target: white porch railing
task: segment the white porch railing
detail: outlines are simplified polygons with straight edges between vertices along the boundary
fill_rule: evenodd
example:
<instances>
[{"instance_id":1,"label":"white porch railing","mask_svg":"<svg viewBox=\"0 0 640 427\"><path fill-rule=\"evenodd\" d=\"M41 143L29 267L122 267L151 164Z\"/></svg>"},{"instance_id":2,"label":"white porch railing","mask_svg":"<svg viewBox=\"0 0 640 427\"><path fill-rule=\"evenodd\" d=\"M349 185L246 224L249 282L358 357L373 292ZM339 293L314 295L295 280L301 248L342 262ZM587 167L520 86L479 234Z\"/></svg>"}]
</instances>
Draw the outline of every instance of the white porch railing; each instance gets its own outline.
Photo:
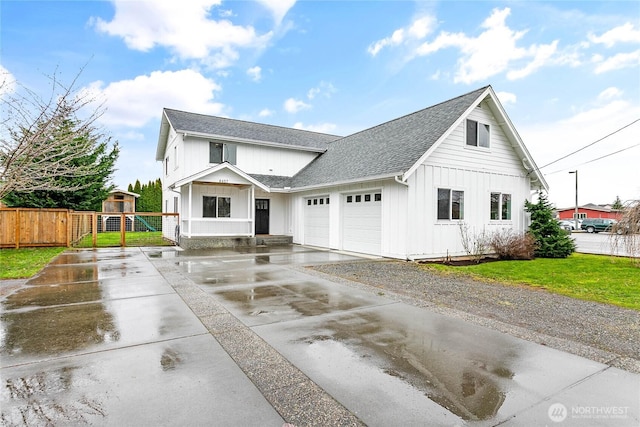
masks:
<instances>
[{"instance_id":1,"label":"white porch railing","mask_svg":"<svg viewBox=\"0 0 640 427\"><path fill-rule=\"evenodd\" d=\"M192 218L191 220L185 219L181 221L181 235L189 237L214 236L253 236L253 219L223 218Z\"/></svg>"}]
</instances>

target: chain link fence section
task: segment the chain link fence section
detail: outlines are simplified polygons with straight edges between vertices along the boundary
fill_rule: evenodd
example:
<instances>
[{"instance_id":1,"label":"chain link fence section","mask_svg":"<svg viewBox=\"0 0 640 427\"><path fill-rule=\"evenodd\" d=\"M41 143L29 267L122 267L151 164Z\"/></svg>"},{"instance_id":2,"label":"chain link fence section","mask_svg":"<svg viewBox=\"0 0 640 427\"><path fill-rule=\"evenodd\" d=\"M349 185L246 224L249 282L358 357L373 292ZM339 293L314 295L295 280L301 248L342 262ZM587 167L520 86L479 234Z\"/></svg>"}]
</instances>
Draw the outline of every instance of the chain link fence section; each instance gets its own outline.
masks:
<instances>
[{"instance_id":1,"label":"chain link fence section","mask_svg":"<svg viewBox=\"0 0 640 427\"><path fill-rule=\"evenodd\" d=\"M84 232L79 234L79 238L72 241L72 246L80 248L97 247L140 246L167 246L176 244L175 230L179 223L179 214L147 213L102 213L89 213L91 217L89 232L84 228ZM74 224L77 216L78 223L86 224L87 220L80 218L80 214L87 213L74 213Z\"/></svg>"}]
</instances>

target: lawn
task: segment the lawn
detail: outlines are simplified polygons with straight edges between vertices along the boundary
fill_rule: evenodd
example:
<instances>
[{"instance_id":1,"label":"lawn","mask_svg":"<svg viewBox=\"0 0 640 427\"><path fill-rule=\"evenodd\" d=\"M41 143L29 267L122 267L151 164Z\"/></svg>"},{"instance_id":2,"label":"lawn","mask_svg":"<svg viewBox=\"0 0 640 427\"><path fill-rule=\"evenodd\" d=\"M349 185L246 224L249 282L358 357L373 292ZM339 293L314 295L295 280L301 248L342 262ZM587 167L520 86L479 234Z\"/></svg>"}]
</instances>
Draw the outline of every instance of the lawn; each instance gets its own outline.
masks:
<instances>
[{"instance_id":1,"label":"lawn","mask_svg":"<svg viewBox=\"0 0 640 427\"><path fill-rule=\"evenodd\" d=\"M162 246L173 245L173 243L163 238L161 231L156 232L125 232L125 240L126 246ZM100 232L97 236L97 247L115 247L120 246L120 231L115 232ZM92 235L87 235L74 246L78 248L92 248Z\"/></svg>"},{"instance_id":2,"label":"lawn","mask_svg":"<svg viewBox=\"0 0 640 427\"><path fill-rule=\"evenodd\" d=\"M27 278L32 276L38 272L55 257L66 249L62 247L55 247L51 248L48 247L44 248L0 249L0 279L10 279Z\"/></svg>"},{"instance_id":3,"label":"lawn","mask_svg":"<svg viewBox=\"0 0 640 427\"><path fill-rule=\"evenodd\" d=\"M530 261L497 261L468 266L448 266L425 264L423 268L434 269L451 274L461 274L480 279L516 285L525 285L584 300L595 301L640 310L640 268L634 266L629 258L619 258L608 256L575 253L565 259L553 259L541 258Z\"/></svg>"}]
</instances>

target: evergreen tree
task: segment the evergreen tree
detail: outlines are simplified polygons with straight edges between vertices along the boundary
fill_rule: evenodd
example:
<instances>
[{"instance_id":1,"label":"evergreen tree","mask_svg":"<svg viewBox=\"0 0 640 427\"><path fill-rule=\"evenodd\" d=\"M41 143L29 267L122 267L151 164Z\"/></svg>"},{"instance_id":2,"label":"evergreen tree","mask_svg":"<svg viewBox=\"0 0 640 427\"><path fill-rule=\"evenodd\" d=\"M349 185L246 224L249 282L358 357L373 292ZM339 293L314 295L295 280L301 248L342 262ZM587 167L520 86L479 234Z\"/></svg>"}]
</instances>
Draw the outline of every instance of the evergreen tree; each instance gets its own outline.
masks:
<instances>
[{"instance_id":1,"label":"evergreen tree","mask_svg":"<svg viewBox=\"0 0 640 427\"><path fill-rule=\"evenodd\" d=\"M136 180L135 185L128 184L134 190L129 190L140 195L139 196L136 201L136 212L162 212L162 189L161 180L159 179L141 185L139 180Z\"/></svg>"},{"instance_id":2,"label":"evergreen tree","mask_svg":"<svg viewBox=\"0 0 640 427\"><path fill-rule=\"evenodd\" d=\"M47 178L54 190L12 191L5 196L4 201L10 207L45 208L57 208L100 211L102 203L114 187L108 183L110 178L114 171L119 152L117 144L109 151L108 140L100 140L99 136L89 131L82 133L77 129L79 121L67 117L53 133L51 137L55 139L68 140L70 135L74 135L72 139L54 153L49 152L47 156L42 158L34 157L31 162L48 164L49 170L55 170L59 163L69 156L69 152L76 152L70 160L66 160L69 168L79 170L91 170L91 174L61 174ZM33 142L37 145L48 145L48 140ZM74 189L69 191L63 189Z\"/></svg>"},{"instance_id":3,"label":"evergreen tree","mask_svg":"<svg viewBox=\"0 0 640 427\"><path fill-rule=\"evenodd\" d=\"M612 206L612 209L618 210L622 210L624 206L619 196L616 196L616 198Z\"/></svg>"},{"instance_id":4,"label":"evergreen tree","mask_svg":"<svg viewBox=\"0 0 640 427\"><path fill-rule=\"evenodd\" d=\"M129 184L127 190L129 192L133 192L133 188L131 184Z\"/></svg>"},{"instance_id":5,"label":"evergreen tree","mask_svg":"<svg viewBox=\"0 0 640 427\"><path fill-rule=\"evenodd\" d=\"M531 223L529 231L534 237L536 241L536 245L535 256L545 258L565 258L575 251L576 248L574 240L560 226L553 216L553 207L548 200L545 194L540 191L538 193L538 202L534 204L528 201L525 202L526 211L531 214Z\"/></svg>"}]
</instances>

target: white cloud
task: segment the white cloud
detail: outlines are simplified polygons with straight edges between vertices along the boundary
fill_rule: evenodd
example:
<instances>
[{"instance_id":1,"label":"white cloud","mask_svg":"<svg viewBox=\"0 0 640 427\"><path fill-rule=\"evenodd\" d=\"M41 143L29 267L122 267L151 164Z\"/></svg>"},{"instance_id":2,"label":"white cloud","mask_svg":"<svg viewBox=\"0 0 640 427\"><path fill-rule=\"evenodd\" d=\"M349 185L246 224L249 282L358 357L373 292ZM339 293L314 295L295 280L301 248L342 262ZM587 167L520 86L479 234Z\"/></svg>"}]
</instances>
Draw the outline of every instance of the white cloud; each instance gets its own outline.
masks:
<instances>
[{"instance_id":1,"label":"white cloud","mask_svg":"<svg viewBox=\"0 0 640 427\"><path fill-rule=\"evenodd\" d=\"M336 125L331 123L324 123L313 125L305 125L301 122L296 122L293 126L293 128L298 129L305 130L322 133L327 133L331 134L336 128Z\"/></svg>"},{"instance_id":2,"label":"white cloud","mask_svg":"<svg viewBox=\"0 0 640 427\"><path fill-rule=\"evenodd\" d=\"M629 22L614 28L604 33L600 36L597 36L592 33L589 34L588 38L592 43L603 44L607 47L611 47L618 43L640 43L640 29L635 29L632 23Z\"/></svg>"},{"instance_id":3,"label":"white cloud","mask_svg":"<svg viewBox=\"0 0 640 427\"><path fill-rule=\"evenodd\" d=\"M623 92L619 89L615 87L610 87L602 91L598 96L598 100L607 100L615 98L617 98L623 95Z\"/></svg>"},{"instance_id":4,"label":"white cloud","mask_svg":"<svg viewBox=\"0 0 640 427\"><path fill-rule=\"evenodd\" d=\"M307 95L308 99L312 100L313 99L320 95L329 98L335 93L337 92L337 89L330 83L325 82L321 81L318 86L313 88L308 91Z\"/></svg>"},{"instance_id":5,"label":"white cloud","mask_svg":"<svg viewBox=\"0 0 640 427\"><path fill-rule=\"evenodd\" d=\"M510 104L515 104L517 100L517 98L515 94L502 91L504 92L498 92L495 94L499 97L498 98L503 105Z\"/></svg>"},{"instance_id":6,"label":"white cloud","mask_svg":"<svg viewBox=\"0 0 640 427\"><path fill-rule=\"evenodd\" d=\"M506 77L512 80L527 76L544 66L560 59L556 59L558 42L557 40L547 44L534 44L522 47L517 45L529 30L516 31L506 26L506 20L511 12L510 8L495 9L481 24L482 32L474 37L461 32L455 33L442 31L434 39L425 41L414 48L409 59L419 56L431 55L443 49L452 48L458 49L461 54L457 62L454 81L468 84L486 79L502 72L508 72ZM369 46L368 52L374 57L384 48L403 44L411 38L414 42L423 39L431 33L436 19L426 16L423 21L418 20L408 27L397 30L392 36L378 41ZM563 60L575 62L574 56Z\"/></svg>"},{"instance_id":7,"label":"white cloud","mask_svg":"<svg viewBox=\"0 0 640 427\"><path fill-rule=\"evenodd\" d=\"M257 35L254 28L250 26L238 26L227 20L217 21L210 19L209 13L212 7L220 5L221 0L192 0L184 2L178 2L171 0L138 1L114 0L115 14L113 20L107 22L100 18L92 18L90 22L98 31L114 36L122 37L129 48L146 52L157 46L168 48L181 59L206 59L212 57L207 63L215 67L227 66L238 58L236 48L259 48L265 46L272 34Z\"/></svg>"},{"instance_id":8,"label":"white cloud","mask_svg":"<svg viewBox=\"0 0 640 427\"><path fill-rule=\"evenodd\" d=\"M295 4L297 0L257 0L262 4L270 10L274 19L276 25L279 25L288 12Z\"/></svg>"},{"instance_id":9,"label":"white cloud","mask_svg":"<svg viewBox=\"0 0 640 427\"><path fill-rule=\"evenodd\" d=\"M409 25L407 27L398 29L393 32L391 36L377 41L370 45L367 50L371 56L375 56L384 48L388 46L397 46L402 44L407 41L414 41L424 39L428 34L432 32L436 21L432 16L422 16L417 18Z\"/></svg>"},{"instance_id":10,"label":"white cloud","mask_svg":"<svg viewBox=\"0 0 640 427\"><path fill-rule=\"evenodd\" d=\"M312 106L300 100L297 100L293 98L288 98L284 103L284 108L287 112L292 113L296 113L299 111L312 108L310 107Z\"/></svg>"},{"instance_id":11,"label":"white cloud","mask_svg":"<svg viewBox=\"0 0 640 427\"><path fill-rule=\"evenodd\" d=\"M157 71L128 80L113 82L105 86L101 81L95 82L82 90L88 93L105 100L106 112L99 120L106 125L132 127L142 127L150 121L159 118L162 108L166 107L207 114L220 114L223 109L223 104L213 102L215 92L220 90L220 86L213 81L192 70L182 70L174 72L169 71L165 72Z\"/></svg>"},{"instance_id":12,"label":"white cloud","mask_svg":"<svg viewBox=\"0 0 640 427\"><path fill-rule=\"evenodd\" d=\"M571 170L579 170L580 177L579 204L594 203L611 203L618 195L624 200L640 197L640 170L637 166L637 160L640 153L640 146L609 156L608 155L632 146L640 139L640 122L628 127L619 132L607 137L611 133L622 128L640 117L640 107L636 100L623 99L615 88L608 88L599 94L588 107L576 112L570 116L551 122L543 123L533 123L519 127L519 132L539 167L543 166L579 149L587 146L604 137L601 141L567 158L542 169L550 186L550 200L559 207L572 206L575 198L575 180L566 173Z\"/></svg>"},{"instance_id":13,"label":"white cloud","mask_svg":"<svg viewBox=\"0 0 640 427\"><path fill-rule=\"evenodd\" d=\"M628 53L619 53L603 60L602 56L594 56L594 59L598 64L595 70L596 75L611 71L634 66L640 65L640 50Z\"/></svg>"},{"instance_id":14,"label":"white cloud","mask_svg":"<svg viewBox=\"0 0 640 427\"><path fill-rule=\"evenodd\" d=\"M257 66L247 69L247 73L254 82L258 82L260 81L262 77L261 72L261 67Z\"/></svg>"},{"instance_id":15,"label":"white cloud","mask_svg":"<svg viewBox=\"0 0 640 427\"><path fill-rule=\"evenodd\" d=\"M6 95L15 92L17 82L14 76L4 67L0 64L0 99Z\"/></svg>"},{"instance_id":16,"label":"white cloud","mask_svg":"<svg viewBox=\"0 0 640 427\"><path fill-rule=\"evenodd\" d=\"M260 117L269 117L275 114L276 113L272 110L268 109L265 108L260 111L258 115Z\"/></svg>"}]
</instances>

